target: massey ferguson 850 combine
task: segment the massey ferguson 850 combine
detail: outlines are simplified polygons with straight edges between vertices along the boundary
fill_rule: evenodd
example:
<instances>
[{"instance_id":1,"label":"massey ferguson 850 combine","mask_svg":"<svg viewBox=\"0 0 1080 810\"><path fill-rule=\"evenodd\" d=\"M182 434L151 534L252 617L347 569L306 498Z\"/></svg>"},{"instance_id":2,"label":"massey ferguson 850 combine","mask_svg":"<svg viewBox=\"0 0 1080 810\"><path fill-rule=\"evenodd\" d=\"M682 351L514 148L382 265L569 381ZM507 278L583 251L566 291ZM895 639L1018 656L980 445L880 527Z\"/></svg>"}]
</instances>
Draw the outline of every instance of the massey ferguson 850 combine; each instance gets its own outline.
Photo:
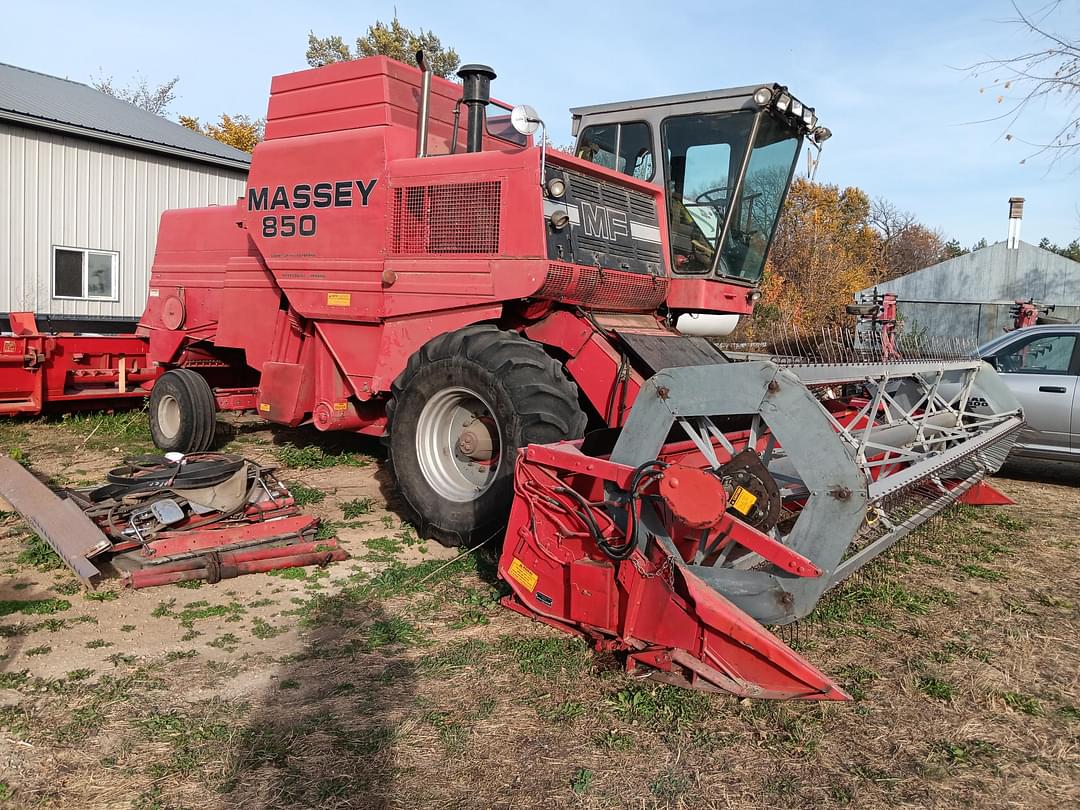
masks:
<instances>
[{"instance_id":1,"label":"massey ferguson 850 combine","mask_svg":"<svg viewBox=\"0 0 1080 810\"><path fill-rule=\"evenodd\" d=\"M810 613L822 595L956 499L981 491L981 478L999 467L1021 422L1018 405L990 368L957 352L944 359L848 346L758 362L729 362L708 340L724 317L751 313L776 220L804 141L817 145L828 135L813 111L778 83L575 109L576 157L532 143L540 121L530 107L508 108L488 96L494 72L480 64L463 67L456 84L386 58L373 57L274 78L264 140L254 151L247 193L236 205L167 212L162 219L148 305L139 327L162 374L149 401L153 436L163 450L194 451L211 446L217 409L253 409L270 422L384 436L407 512L423 534L449 544L475 543L505 532L499 571L513 589L508 606L626 655L627 664L679 683L751 696L843 699L843 691L763 626L788 624Z\"/></svg>"}]
</instances>

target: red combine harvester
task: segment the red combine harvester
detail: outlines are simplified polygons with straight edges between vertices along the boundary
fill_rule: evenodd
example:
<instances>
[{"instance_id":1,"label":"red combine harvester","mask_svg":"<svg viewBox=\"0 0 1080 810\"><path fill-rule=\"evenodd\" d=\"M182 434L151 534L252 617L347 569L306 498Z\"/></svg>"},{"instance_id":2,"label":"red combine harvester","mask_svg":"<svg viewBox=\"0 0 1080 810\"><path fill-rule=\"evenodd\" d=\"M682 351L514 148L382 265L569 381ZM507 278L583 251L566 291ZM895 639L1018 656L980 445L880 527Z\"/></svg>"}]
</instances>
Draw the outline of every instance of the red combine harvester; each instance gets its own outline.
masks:
<instances>
[{"instance_id":1,"label":"red combine harvester","mask_svg":"<svg viewBox=\"0 0 1080 810\"><path fill-rule=\"evenodd\" d=\"M448 544L474 543L505 532L499 570L512 588L507 606L626 655L627 666L678 683L750 696L844 699L837 685L765 628L806 617L824 594L957 499L979 500L984 475L999 468L1022 421L1018 405L990 367L959 355L940 358L850 347L827 359L794 353L760 362L731 362L707 340L753 309L772 233L804 141L818 147L829 134L811 109L777 83L574 109L575 157L532 144L541 122L534 111L490 99L491 69L477 64L460 69L461 85L431 76L419 54L420 70L377 56L273 78L264 140L254 151L246 196L234 206L167 212L162 219L147 308L138 328L162 374L150 397L153 438L163 450L201 451L213 442L216 410L253 409L269 422L386 436L397 485L420 533Z\"/></svg>"}]
</instances>

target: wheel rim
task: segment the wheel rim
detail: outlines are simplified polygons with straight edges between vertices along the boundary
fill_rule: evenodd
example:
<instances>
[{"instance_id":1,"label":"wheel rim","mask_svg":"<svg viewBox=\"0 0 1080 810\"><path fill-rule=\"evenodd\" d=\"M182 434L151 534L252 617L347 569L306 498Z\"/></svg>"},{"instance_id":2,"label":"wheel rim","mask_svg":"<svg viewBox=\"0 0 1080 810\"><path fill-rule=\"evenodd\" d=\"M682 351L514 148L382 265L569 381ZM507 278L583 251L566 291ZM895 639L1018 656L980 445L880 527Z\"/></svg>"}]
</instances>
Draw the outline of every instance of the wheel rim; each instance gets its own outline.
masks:
<instances>
[{"instance_id":1,"label":"wheel rim","mask_svg":"<svg viewBox=\"0 0 1080 810\"><path fill-rule=\"evenodd\" d=\"M159 429L163 435L170 438L175 436L179 433L181 422L181 410L178 400L172 394L166 394L160 400L157 407L157 420Z\"/></svg>"},{"instance_id":2,"label":"wheel rim","mask_svg":"<svg viewBox=\"0 0 1080 810\"><path fill-rule=\"evenodd\" d=\"M497 477L501 465L500 428L489 403L477 393L465 388L448 388L437 393L426 402L417 421L416 451L422 473L430 486L442 497L457 502L473 501L489 488Z\"/></svg>"}]
</instances>

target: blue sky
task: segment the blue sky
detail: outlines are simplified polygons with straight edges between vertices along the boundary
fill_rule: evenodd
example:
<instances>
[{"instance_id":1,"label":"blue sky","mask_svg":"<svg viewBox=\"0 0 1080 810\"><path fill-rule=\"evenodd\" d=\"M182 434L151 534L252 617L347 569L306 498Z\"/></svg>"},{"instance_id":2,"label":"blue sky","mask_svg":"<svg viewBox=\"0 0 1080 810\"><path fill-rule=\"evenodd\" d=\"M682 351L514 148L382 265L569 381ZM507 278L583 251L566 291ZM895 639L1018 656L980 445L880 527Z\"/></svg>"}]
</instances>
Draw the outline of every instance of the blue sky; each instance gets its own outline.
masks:
<instances>
[{"instance_id":1,"label":"blue sky","mask_svg":"<svg viewBox=\"0 0 1080 810\"><path fill-rule=\"evenodd\" d=\"M493 92L505 101L535 105L547 122L554 142L568 144L570 106L779 80L817 109L822 122L834 130L816 179L861 188L916 213L923 222L968 245L985 235L991 242L1006 238L1007 198L1016 194L1028 198L1022 237L1035 242L1044 235L1061 244L1080 236L1080 159L1053 168L1043 159L1020 164L1031 148L1003 138L1003 123L969 124L1001 113L993 91L978 92L988 82L959 69L983 59L1017 53L1033 45L1020 29L1001 22L1014 15L1009 0L911 0L887 3L805 2L628 2L477 4L478 13L464 13L462 2L293 2L229 3L63 2L2 0L1 61L77 80L111 74L120 84L139 73L155 83L179 75L178 98L171 111L212 119L222 112L264 115L271 75L304 68L307 32L338 33L352 42L372 21L397 15L406 26L432 29L466 61L489 63L499 74ZM1050 109L1033 107L1014 131L1035 141L1060 119ZM1065 0L1056 18L1059 29L1080 33L1080 2ZM1021 0L1025 9L1039 9L1047 0Z\"/></svg>"}]
</instances>

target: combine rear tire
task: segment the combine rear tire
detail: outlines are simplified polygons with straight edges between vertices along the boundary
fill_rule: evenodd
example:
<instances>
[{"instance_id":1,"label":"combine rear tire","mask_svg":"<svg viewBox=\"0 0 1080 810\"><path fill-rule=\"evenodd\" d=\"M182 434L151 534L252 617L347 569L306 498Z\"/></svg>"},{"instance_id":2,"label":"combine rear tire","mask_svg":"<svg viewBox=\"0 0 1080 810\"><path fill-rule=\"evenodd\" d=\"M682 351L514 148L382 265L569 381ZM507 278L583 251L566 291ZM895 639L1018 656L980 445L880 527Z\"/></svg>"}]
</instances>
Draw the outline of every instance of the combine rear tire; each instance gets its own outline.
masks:
<instances>
[{"instance_id":1,"label":"combine rear tire","mask_svg":"<svg viewBox=\"0 0 1080 810\"><path fill-rule=\"evenodd\" d=\"M392 387L393 398L388 406L389 451L394 473L409 516L423 535L450 547L484 540L504 525L512 499L514 465L518 449L530 443L548 443L582 436L587 420L579 405L576 385L568 379L561 365L538 345L512 332L502 331L491 325L478 325L438 337L414 355Z\"/></svg>"},{"instance_id":2,"label":"combine rear tire","mask_svg":"<svg viewBox=\"0 0 1080 810\"><path fill-rule=\"evenodd\" d=\"M155 445L163 451L176 451L185 453L206 451L212 446L216 427L216 403L213 393L204 377L189 369L180 368L168 371L154 384L149 401L150 431Z\"/></svg>"}]
</instances>

